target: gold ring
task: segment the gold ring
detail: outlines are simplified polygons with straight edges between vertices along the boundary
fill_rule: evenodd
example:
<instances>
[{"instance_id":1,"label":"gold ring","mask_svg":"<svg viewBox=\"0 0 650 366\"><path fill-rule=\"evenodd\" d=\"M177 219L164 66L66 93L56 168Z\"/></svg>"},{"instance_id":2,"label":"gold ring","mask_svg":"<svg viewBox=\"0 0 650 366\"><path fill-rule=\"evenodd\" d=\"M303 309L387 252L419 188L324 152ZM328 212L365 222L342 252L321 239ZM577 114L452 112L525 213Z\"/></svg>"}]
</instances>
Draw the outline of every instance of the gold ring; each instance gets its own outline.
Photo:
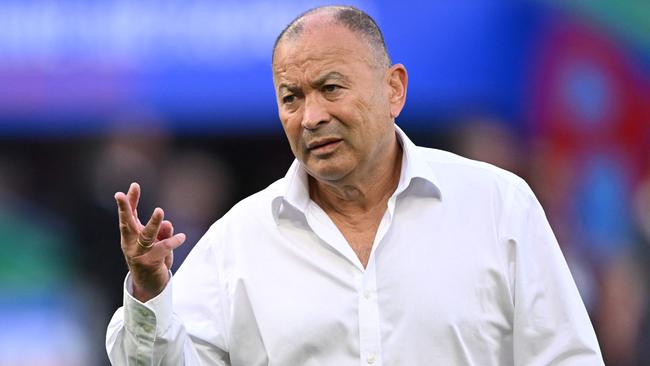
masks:
<instances>
[{"instance_id":1,"label":"gold ring","mask_svg":"<svg viewBox=\"0 0 650 366\"><path fill-rule=\"evenodd\" d=\"M141 242L139 236L136 240L136 243L141 247L145 249L148 249L152 247L154 243L152 242L151 244L147 245L145 245Z\"/></svg>"}]
</instances>

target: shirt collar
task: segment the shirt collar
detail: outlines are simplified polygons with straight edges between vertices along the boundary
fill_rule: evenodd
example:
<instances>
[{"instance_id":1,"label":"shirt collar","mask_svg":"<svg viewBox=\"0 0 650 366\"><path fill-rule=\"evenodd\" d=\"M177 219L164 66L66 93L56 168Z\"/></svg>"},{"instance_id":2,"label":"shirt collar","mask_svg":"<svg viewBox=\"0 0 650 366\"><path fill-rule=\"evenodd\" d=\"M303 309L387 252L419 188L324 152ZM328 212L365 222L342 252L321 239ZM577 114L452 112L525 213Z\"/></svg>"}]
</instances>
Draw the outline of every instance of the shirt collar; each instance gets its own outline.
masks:
<instances>
[{"instance_id":1,"label":"shirt collar","mask_svg":"<svg viewBox=\"0 0 650 366\"><path fill-rule=\"evenodd\" d=\"M423 156L421 156L422 152L397 125L395 125L397 136L403 150L402 164L399 183L394 195L398 195L414 185L415 182L420 182L423 184L418 184L418 191L426 195L433 196L442 200L442 194L439 181L436 176L435 172Z\"/></svg>"},{"instance_id":2,"label":"shirt collar","mask_svg":"<svg viewBox=\"0 0 650 366\"><path fill-rule=\"evenodd\" d=\"M403 150L402 164L399 183L394 195L399 195L408 190L415 194L435 197L442 200L442 195L439 182L432 168L422 156L418 148L396 124L395 127L396 133ZM276 220L280 217L281 213L291 209L296 210L304 214L310 202L308 180L308 175L297 159L295 158L284 179L285 184L280 186L277 194L273 197L272 204L273 215Z\"/></svg>"}]
</instances>

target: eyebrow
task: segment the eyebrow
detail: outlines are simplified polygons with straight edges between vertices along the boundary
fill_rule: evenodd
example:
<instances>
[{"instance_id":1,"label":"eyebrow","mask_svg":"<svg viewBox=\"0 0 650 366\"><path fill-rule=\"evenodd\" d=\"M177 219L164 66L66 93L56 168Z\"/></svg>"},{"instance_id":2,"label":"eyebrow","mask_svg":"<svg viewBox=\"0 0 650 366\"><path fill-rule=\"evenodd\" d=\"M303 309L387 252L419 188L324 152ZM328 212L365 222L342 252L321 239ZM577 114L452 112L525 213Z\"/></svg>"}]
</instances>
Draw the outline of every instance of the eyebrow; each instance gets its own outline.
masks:
<instances>
[{"instance_id":1,"label":"eyebrow","mask_svg":"<svg viewBox=\"0 0 650 366\"><path fill-rule=\"evenodd\" d=\"M299 89L296 85L291 83L287 83L283 82L278 87L278 91L283 91L281 90L285 89L291 92L294 92Z\"/></svg>"},{"instance_id":2,"label":"eyebrow","mask_svg":"<svg viewBox=\"0 0 650 366\"><path fill-rule=\"evenodd\" d=\"M327 81L332 80L337 80L345 82L348 82L348 78L342 74L338 72L334 71L331 71L317 78L312 84L314 87L318 88L324 85Z\"/></svg>"}]
</instances>

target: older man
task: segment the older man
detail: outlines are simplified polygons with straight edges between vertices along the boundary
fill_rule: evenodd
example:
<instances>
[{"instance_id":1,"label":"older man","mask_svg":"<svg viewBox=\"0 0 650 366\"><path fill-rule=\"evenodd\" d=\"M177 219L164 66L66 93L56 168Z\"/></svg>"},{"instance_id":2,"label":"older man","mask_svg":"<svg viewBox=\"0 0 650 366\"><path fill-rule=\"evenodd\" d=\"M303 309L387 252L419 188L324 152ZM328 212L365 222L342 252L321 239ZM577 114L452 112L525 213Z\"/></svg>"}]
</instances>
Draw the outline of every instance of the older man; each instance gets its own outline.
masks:
<instances>
[{"instance_id":1,"label":"older man","mask_svg":"<svg viewBox=\"0 0 650 366\"><path fill-rule=\"evenodd\" d=\"M603 363L590 321L540 205L522 179L500 169L437 150L416 147L394 123L405 102L408 76L403 65L390 63L380 31L368 15L352 7L323 7L307 12L292 22L279 37L273 55L273 72L280 118L296 159L284 178L236 205L209 229L171 281L169 269L172 250L185 240L182 234L173 235L172 223L163 220L163 212L158 207L145 227L137 219L138 184L133 184L127 193L117 193L123 249L130 271L126 280L124 306L116 312L107 332L107 350L113 364L216 365L598 365Z\"/></svg>"}]
</instances>

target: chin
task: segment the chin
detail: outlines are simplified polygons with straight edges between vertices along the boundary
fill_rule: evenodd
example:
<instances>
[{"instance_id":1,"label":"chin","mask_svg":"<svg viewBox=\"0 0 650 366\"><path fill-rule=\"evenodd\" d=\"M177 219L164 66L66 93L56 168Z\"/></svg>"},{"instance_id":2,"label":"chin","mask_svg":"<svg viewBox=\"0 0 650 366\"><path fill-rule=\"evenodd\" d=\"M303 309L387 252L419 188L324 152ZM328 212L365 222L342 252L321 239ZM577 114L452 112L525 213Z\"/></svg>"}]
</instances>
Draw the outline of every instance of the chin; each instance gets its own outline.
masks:
<instances>
[{"instance_id":1,"label":"chin","mask_svg":"<svg viewBox=\"0 0 650 366\"><path fill-rule=\"evenodd\" d=\"M339 181L343 179L349 174L349 170L344 168L339 165L333 164L329 166L307 166L307 171L309 175L316 179L320 181L329 182L334 182Z\"/></svg>"}]
</instances>

